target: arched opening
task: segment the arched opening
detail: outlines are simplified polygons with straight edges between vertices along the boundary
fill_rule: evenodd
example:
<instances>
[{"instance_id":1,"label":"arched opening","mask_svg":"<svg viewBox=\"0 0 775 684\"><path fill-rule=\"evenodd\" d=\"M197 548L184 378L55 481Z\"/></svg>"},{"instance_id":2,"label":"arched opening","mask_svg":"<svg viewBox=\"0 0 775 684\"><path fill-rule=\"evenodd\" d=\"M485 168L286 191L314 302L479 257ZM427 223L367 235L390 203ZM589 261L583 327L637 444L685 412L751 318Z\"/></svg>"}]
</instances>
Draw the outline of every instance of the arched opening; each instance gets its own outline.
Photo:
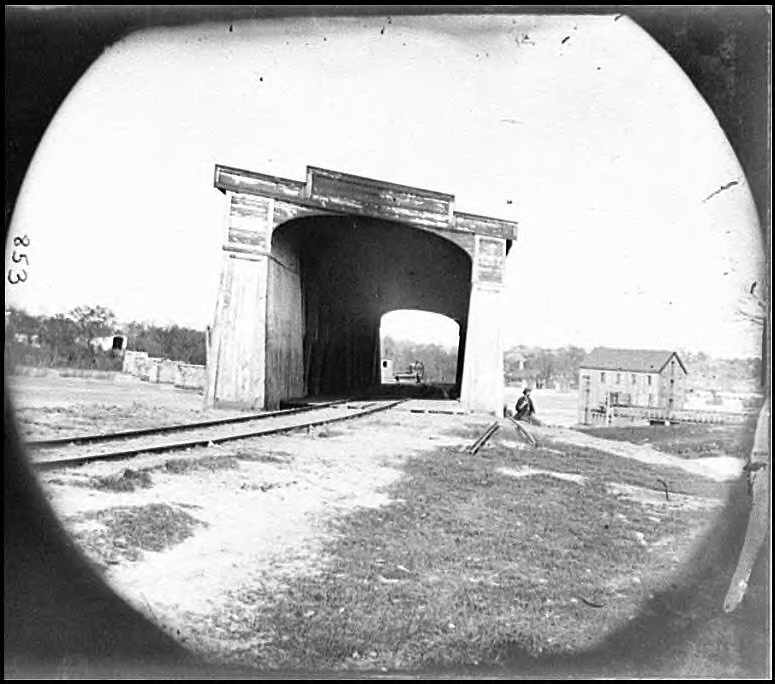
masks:
<instances>
[{"instance_id":1,"label":"arched opening","mask_svg":"<svg viewBox=\"0 0 775 684\"><path fill-rule=\"evenodd\" d=\"M315 216L290 220L273 231L267 296L267 404L296 396L324 396L379 391L381 381L380 321L385 313L396 310L434 311L456 322L461 331L465 331L470 297L471 259L461 247L434 233L386 220L346 216ZM461 377L462 360L457 362L456 379Z\"/></svg>"},{"instance_id":2,"label":"arched opening","mask_svg":"<svg viewBox=\"0 0 775 684\"><path fill-rule=\"evenodd\" d=\"M460 337L460 325L449 317L428 311L408 310L394 310L383 315L380 322L381 374L381 391L392 393L416 393L426 396L449 398L458 395L458 353Z\"/></svg>"}]
</instances>

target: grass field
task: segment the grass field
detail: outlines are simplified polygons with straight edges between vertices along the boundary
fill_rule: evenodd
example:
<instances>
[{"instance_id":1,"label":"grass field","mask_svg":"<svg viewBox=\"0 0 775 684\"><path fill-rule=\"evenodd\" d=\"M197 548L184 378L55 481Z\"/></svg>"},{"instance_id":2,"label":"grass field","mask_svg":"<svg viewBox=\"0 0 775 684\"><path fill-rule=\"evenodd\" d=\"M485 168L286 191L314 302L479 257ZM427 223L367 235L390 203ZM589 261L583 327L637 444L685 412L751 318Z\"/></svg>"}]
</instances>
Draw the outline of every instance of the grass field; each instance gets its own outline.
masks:
<instances>
[{"instance_id":1,"label":"grass field","mask_svg":"<svg viewBox=\"0 0 775 684\"><path fill-rule=\"evenodd\" d=\"M531 395L537 412L537 416L545 425L575 426L578 420L577 391L562 392L557 390L535 389ZM506 387L504 391L504 400L508 409L513 410L518 399L522 394L522 386L518 387Z\"/></svg>"},{"instance_id":2,"label":"grass field","mask_svg":"<svg viewBox=\"0 0 775 684\"><path fill-rule=\"evenodd\" d=\"M695 456L746 455L754 427L683 426L589 430L600 437L652 444L682 458L649 463L562 440L563 430L546 430L533 450L507 421L478 455L463 451L488 423L487 419L391 411L361 422L297 434L199 449L173 456L150 455L122 464L103 463L49 474L43 479L76 541L117 587L131 588L154 620L212 663L311 673L466 671L496 673L519 657L528 669L539 663L566 663L613 642L622 653L633 646L632 627L643 625L646 654L635 673L746 676L758 671L764 628L753 635L737 630L735 619L716 616L730 572L717 555L735 547L728 538L708 552L702 545L724 516L730 484L681 469ZM97 425L120 423L125 414L151 423L196 410L196 403L178 403L175 393L143 396L106 383L79 383L73 405L67 405L69 379L45 414L47 385L27 398L28 419L42 422L36 427L65 432L84 417ZM702 574L701 593L683 591L683 579ZM735 500L741 508L747 502L742 481ZM702 546L702 571L692 561ZM709 636L691 640L711 623ZM651 647L671 653L669 663ZM568 397L556 396L558 413ZM752 647L758 661L744 661Z\"/></svg>"},{"instance_id":3,"label":"grass field","mask_svg":"<svg viewBox=\"0 0 775 684\"><path fill-rule=\"evenodd\" d=\"M215 631L218 645L210 653L214 659L276 669L325 670L362 669L387 671L502 664L515 649L535 657L579 652L601 641L613 630L635 619L644 603L671 584L696 543L712 523L726 493L726 485L698 480L682 471L668 472L592 450L565 456L553 448L522 449L503 439L474 456L447 448L408 462L405 476L389 491L394 502L385 507L357 512L336 522L326 554L329 560L321 574L286 578L283 590L268 595L260 591L236 591L231 601L193 641L206 651ZM634 499L611 489L612 481L651 492L658 477L665 478L700 505L669 504L656 496ZM512 478L506 473L516 468L547 470L551 473ZM557 475L581 475L574 481Z\"/></svg>"},{"instance_id":4,"label":"grass field","mask_svg":"<svg viewBox=\"0 0 775 684\"><path fill-rule=\"evenodd\" d=\"M648 444L661 451L688 458L725 455L746 459L750 452L757 415L752 415L746 423L737 425L676 424L667 426L661 425L646 426L579 428L584 433L608 439L624 441L636 444Z\"/></svg>"},{"instance_id":5,"label":"grass field","mask_svg":"<svg viewBox=\"0 0 775 684\"><path fill-rule=\"evenodd\" d=\"M75 377L55 377L10 376L8 380L10 396L14 407L20 434L27 439L48 439L197 421L205 419L238 414L240 412L218 409L204 410L202 395L195 391L180 389L167 385L145 382L126 376L117 381Z\"/></svg>"}]
</instances>

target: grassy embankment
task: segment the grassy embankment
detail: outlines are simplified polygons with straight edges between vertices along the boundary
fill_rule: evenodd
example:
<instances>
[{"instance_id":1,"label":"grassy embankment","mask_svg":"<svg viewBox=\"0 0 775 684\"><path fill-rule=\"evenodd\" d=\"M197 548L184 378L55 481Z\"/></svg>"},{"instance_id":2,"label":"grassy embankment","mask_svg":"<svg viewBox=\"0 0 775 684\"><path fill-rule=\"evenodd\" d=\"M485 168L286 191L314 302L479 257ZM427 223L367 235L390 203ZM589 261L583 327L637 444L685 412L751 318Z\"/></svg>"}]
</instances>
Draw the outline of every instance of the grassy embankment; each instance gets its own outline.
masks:
<instances>
[{"instance_id":1,"label":"grassy embankment","mask_svg":"<svg viewBox=\"0 0 775 684\"><path fill-rule=\"evenodd\" d=\"M494 444L475 456L446 448L409 461L405 476L392 489L393 503L385 508L359 511L336 522L335 539L327 548L330 560L322 575L284 579L284 590L265 592L259 587L236 590L231 603L209 623L200 645L215 644L214 659L272 668L315 670L348 668L382 670L470 666L508 662L515 650L530 657L565 657L599 643L610 631L627 624L654 595L673 586L696 541L706 532L727 492L727 486L674 469L653 467L593 450L550 443L535 450ZM655 498L661 480L669 481L671 489L695 498L696 507ZM574 481L543 474L514 478L499 471L527 467L583 477ZM639 501L611 491L610 482L640 487L650 495Z\"/></svg>"}]
</instances>

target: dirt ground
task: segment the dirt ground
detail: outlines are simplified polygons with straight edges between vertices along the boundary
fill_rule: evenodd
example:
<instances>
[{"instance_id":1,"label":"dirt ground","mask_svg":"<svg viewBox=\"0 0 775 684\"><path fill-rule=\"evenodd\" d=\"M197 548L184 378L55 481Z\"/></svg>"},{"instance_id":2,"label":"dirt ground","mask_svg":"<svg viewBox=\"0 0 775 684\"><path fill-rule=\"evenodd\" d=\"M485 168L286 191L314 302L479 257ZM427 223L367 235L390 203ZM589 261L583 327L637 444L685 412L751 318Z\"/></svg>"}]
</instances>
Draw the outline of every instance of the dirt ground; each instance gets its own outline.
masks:
<instances>
[{"instance_id":1,"label":"dirt ground","mask_svg":"<svg viewBox=\"0 0 775 684\"><path fill-rule=\"evenodd\" d=\"M127 462L99 463L42 473L40 478L53 505L77 541L121 596L183 643L214 662L280 669L389 671L439 665L458 666L498 660L515 643L533 654L574 652L598 643L637 615L642 604L671 584L720 514L730 482L738 478L742 461L721 454L689 459L558 427L539 429L539 449L528 447L506 421L477 457L464 450L493 419L398 409L354 422L172 454L139 456ZM141 385L130 389L96 381L33 382L25 377L17 405L31 435L65 430L108 431L131 412L139 423L162 424L195 416L202 398ZM724 653L711 669L715 674L741 673L738 655Z\"/></svg>"},{"instance_id":2,"label":"dirt ground","mask_svg":"<svg viewBox=\"0 0 775 684\"><path fill-rule=\"evenodd\" d=\"M76 538L104 569L114 587L144 614L183 635L187 621L205 621L235 592L252 584L273 592L287 577L317 572L324 559L321 548L332 537L329 522L356 509L381 507L390 503L386 488L400 478L405 460L433 448L462 446L464 439L450 434L459 426L454 416L418 415L402 412L389 419L377 417L302 433L239 442L174 456L140 456L127 464L99 463L42 474L53 505ZM138 509L156 504L194 517L200 524L195 534L175 546L157 552L145 550L130 561L121 553L127 541L120 537L118 547L95 544L95 532L106 532L96 513L117 507ZM128 465L133 472L150 472L152 487L139 487L131 491L94 488L94 480L120 478ZM177 469L169 466L191 456L201 463Z\"/></svg>"},{"instance_id":3,"label":"dirt ground","mask_svg":"<svg viewBox=\"0 0 775 684\"><path fill-rule=\"evenodd\" d=\"M531 394L536 410L536 415L544 424L554 426L571 427L577 424L578 418L578 394L576 390L563 391L547 389L534 389ZM517 401L522 394L522 387L506 387L504 393L504 401L508 408L513 411Z\"/></svg>"},{"instance_id":4,"label":"dirt ground","mask_svg":"<svg viewBox=\"0 0 775 684\"><path fill-rule=\"evenodd\" d=\"M203 395L197 391L180 389L170 385L143 382L131 376L118 375L118 382L85 378L14 376L8 377L9 393L15 409L21 436L31 439L49 439L101 432L106 433L129 429L190 422L238 414L238 411L203 409Z\"/></svg>"}]
</instances>

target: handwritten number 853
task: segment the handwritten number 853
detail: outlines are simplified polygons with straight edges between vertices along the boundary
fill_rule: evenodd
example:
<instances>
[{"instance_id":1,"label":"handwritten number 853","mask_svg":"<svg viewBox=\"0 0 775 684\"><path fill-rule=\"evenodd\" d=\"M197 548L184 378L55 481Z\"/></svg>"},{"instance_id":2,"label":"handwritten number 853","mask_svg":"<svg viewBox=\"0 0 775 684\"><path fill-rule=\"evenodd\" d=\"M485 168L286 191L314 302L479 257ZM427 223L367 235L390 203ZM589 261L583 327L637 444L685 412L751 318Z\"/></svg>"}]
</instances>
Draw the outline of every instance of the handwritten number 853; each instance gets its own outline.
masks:
<instances>
[{"instance_id":1,"label":"handwritten number 853","mask_svg":"<svg viewBox=\"0 0 775 684\"><path fill-rule=\"evenodd\" d=\"M8 270L7 277L8 282L13 285L26 281L29 276L25 267L17 271L13 268ZM11 256L12 260L16 265L24 261L25 265L29 267L29 260L27 254L21 251L17 253L17 249L14 249ZM27 235L14 237L13 244L15 248L26 247L30 247L30 239Z\"/></svg>"}]
</instances>

